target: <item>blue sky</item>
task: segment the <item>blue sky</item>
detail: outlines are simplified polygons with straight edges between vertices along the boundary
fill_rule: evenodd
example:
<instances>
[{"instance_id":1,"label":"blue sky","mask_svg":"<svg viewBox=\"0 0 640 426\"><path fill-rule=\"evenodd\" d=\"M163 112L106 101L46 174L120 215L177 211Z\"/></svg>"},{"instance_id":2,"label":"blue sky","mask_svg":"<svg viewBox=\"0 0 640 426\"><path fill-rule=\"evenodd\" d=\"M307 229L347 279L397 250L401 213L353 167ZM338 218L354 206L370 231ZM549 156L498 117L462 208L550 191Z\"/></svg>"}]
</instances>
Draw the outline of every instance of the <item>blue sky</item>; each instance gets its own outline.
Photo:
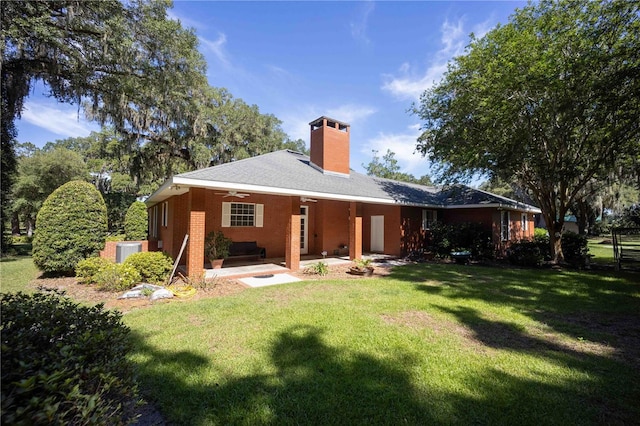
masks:
<instances>
[{"instance_id":1,"label":"blue sky","mask_svg":"<svg viewBox=\"0 0 640 426\"><path fill-rule=\"evenodd\" d=\"M421 120L407 112L423 91L440 78L449 60L463 52L471 32L480 36L500 23L506 23L511 14L525 2L441 2L429 1L387 2L315 2L291 1L269 2L176 1L169 15L196 31L200 42L200 50L207 60L209 84L226 88L237 98L258 106L261 112L273 114L283 121L282 129L294 139L300 138L309 143L309 122L323 115L351 124L351 168L361 172L372 157L372 150L378 150L381 156L388 149L394 151L402 170L418 177L431 172L428 160L414 153ZM42 146L48 141L76 136L84 136L99 127L86 121L77 106L60 104L42 95L47 89L39 85L34 88L18 123L18 140Z\"/></svg>"}]
</instances>

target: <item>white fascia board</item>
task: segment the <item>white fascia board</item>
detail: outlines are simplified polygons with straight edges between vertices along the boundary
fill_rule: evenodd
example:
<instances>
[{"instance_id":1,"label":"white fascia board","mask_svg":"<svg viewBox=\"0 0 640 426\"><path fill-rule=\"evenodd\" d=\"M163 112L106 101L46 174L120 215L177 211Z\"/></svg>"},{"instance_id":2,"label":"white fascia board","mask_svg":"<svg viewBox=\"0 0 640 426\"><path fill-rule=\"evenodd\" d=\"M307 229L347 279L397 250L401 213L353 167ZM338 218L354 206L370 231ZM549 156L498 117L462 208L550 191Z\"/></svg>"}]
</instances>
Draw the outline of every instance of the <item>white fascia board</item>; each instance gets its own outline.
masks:
<instances>
[{"instance_id":1,"label":"white fascia board","mask_svg":"<svg viewBox=\"0 0 640 426\"><path fill-rule=\"evenodd\" d=\"M155 192L149 196L145 202L148 208L149 208L158 203L169 197L162 197L162 194L166 191L168 191L173 184L173 178L169 178L160 188L158 188Z\"/></svg>"},{"instance_id":2,"label":"white fascia board","mask_svg":"<svg viewBox=\"0 0 640 426\"><path fill-rule=\"evenodd\" d=\"M539 208L529 205L524 204L521 206L516 206L499 203L490 203L488 204L478 204L458 205L444 206L441 208L448 209L454 209L477 208L494 208L513 211L522 211L536 214L542 212Z\"/></svg>"}]
</instances>

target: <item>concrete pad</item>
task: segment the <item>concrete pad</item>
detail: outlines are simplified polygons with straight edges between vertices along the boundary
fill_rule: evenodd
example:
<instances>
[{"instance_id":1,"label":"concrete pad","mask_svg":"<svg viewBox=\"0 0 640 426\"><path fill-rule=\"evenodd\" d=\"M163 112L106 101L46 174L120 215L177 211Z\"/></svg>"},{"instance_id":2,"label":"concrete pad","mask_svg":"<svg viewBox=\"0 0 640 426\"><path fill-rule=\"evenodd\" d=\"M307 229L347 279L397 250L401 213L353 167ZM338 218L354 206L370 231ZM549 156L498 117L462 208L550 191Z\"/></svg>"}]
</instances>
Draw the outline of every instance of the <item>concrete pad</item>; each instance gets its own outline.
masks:
<instances>
[{"instance_id":1,"label":"concrete pad","mask_svg":"<svg viewBox=\"0 0 640 426\"><path fill-rule=\"evenodd\" d=\"M237 279L247 285L251 287L261 287L280 284L302 281L300 279L291 275L284 273L278 274L271 274L260 276L260 275L252 277Z\"/></svg>"}]
</instances>

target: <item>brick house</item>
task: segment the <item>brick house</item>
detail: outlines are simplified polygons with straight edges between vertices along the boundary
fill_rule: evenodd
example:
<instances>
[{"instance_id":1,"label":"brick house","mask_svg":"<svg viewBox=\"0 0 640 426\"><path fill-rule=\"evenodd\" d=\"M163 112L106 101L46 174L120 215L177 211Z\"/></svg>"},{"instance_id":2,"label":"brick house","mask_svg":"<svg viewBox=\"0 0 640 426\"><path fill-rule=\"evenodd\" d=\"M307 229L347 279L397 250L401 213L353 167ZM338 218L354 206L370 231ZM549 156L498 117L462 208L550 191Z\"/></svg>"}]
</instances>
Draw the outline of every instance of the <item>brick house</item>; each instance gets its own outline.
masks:
<instances>
[{"instance_id":1,"label":"brick house","mask_svg":"<svg viewBox=\"0 0 640 426\"><path fill-rule=\"evenodd\" d=\"M287 268L298 271L302 254L348 254L351 259L360 258L363 252L382 253L401 256L422 247L431 223L437 220L446 223L476 222L491 228L496 249L504 248L509 241L533 236L534 214L541 211L535 207L462 185L444 189L372 177L352 171L349 166L350 125L324 116L310 122L310 157L287 149L246 159L173 176L148 198L150 247L156 246L176 259L186 233L190 237L183 261L190 276L201 276L204 263L204 236L212 230L221 230L234 241L257 241L270 258L284 257Z\"/></svg>"}]
</instances>

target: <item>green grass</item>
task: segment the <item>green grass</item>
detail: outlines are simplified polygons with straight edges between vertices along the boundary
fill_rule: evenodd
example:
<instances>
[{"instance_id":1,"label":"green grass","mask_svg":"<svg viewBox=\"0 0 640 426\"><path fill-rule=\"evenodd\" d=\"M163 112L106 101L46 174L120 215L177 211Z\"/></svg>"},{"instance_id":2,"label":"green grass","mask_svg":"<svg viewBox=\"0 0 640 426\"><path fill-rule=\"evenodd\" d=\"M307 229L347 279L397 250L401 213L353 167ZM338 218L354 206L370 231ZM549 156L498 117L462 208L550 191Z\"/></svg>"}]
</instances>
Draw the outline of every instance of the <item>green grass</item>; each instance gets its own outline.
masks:
<instances>
[{"instance_id":1,"label":"green grass","mask_svg":"<svg viewBox=\"0 0 640 426\"><path fill-rule=\"evenodd\" d=\"M30 256L11 256L0 258L0 292L15 292L19 291L28 292L33 291L26 285L32 280L36 278L38 271Z\"/></svg>"},{"instance_id":2,"label":"green grass","mask_svg":"<svg viewBox=\"0 0 640 426\"><path fill-rule=\"evenodd\" d=\"M142 387L170 422L178 424L507 424L633 424L640 418L640 288L637 274L615 275L564 271L507 269L454 265L423 264L397 268L389 278L305 282L250 290L233 296L188 302L170 303L130 312L124 318L136 340L132 360L138 365Z\"/></svg>"},{"instance_id":3,"label":"green grass","mask_svg":"<svg viewBox=\"0 0 640 426\"><path fill-rule=\"evenodd\" d=\"M589 254L593 256L591 261L598 264L608 264L613 265L614 261L613 246L611 242L611 238L604 239L599 237L597 238L589 238L588 243Z\"/></svg>"}]
</instances>

